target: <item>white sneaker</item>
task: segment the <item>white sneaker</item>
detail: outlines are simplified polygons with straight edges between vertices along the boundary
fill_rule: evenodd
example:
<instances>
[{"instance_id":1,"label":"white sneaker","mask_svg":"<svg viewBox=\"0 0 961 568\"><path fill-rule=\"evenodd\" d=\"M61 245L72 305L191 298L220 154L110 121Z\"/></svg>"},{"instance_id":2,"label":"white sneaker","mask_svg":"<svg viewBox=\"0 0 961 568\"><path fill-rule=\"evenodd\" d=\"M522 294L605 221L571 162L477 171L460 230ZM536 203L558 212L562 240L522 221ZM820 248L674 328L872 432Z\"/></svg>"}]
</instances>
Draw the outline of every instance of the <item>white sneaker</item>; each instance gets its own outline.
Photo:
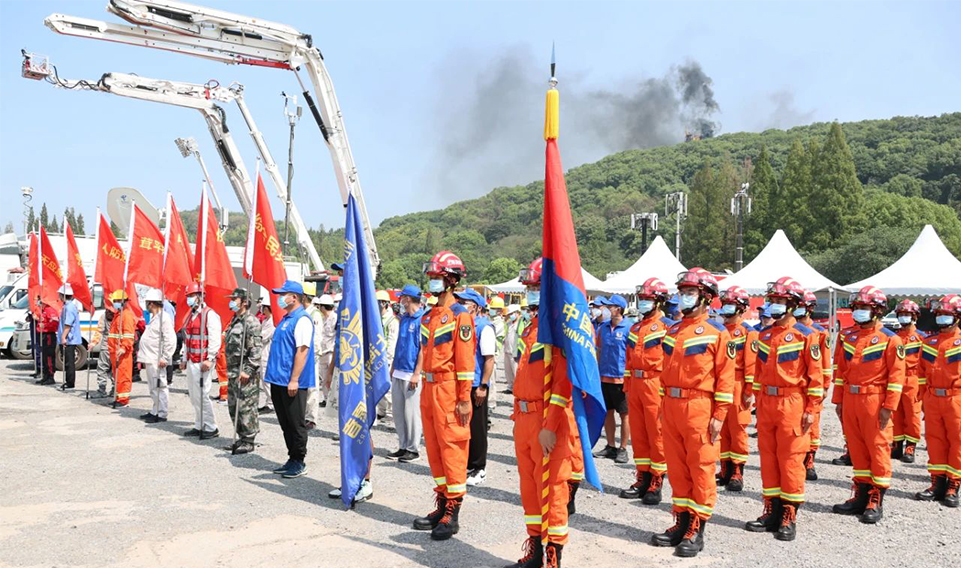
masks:
<instances>
[{"instance_id":1,"label":"white sneaker","mask_svg":"<svg viewBox=\"0 0 961 568\"><path fill-rule=\"evenodd\" d=\"M340 499L342 494L342 492L340 488L336 488L328 492L328 498L333 499Z\"/></svg>"},{"instance_id":2,"label":"white sneaker","mask_svg":"<svg viewBox=\"0 0 961 568\"><path fill-rule=\"evenodd\" d=\"M484 483L486 479L486 470L477 470L470 473L466 482L468 486L476 486Z\"/></svg>"},{"instance_id":3,"label":"white sneaker","mask_svg":"<svg viewBox=\"0 0 961 568\"><path fill-rule=\"evenodd\" d=\"M362 482L354 499L355 503L358 503L366 501L372 498L373 492L372 483L368 480L364 479Z\"/></svg>"}]
</instances>

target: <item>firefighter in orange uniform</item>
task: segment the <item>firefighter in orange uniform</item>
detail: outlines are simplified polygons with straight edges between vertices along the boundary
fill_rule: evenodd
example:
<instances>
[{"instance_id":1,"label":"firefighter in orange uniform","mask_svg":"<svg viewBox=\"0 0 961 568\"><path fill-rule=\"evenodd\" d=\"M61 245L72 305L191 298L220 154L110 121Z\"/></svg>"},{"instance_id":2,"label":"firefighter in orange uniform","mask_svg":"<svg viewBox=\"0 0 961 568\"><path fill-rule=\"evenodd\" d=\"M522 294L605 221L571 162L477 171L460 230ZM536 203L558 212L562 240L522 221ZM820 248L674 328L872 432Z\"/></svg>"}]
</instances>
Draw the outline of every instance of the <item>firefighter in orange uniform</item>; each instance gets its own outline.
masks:
<instances>
[{"instance_id":1,"label":"firefighter in orange uniform","mask_svg":"<svg viewBox=\"0 0 961 568\"><path fill-rule=\"evenodd\" d=\"M134 354L133 349L136 332L137 318L128 304L128 294L122 290L116 290L110 297L116 313L112 321L108 337L108 348L110 355L116 389L116 398L113 404L114 408L128 406L132 385L133 361Z\"/></svg>"},{"instance_id":2,"label":"firefighter in orange uniform","mask_svg":"<svg viewBox=\"0 0 961 568\"><path fill-rule=\"evenodd\" d=\"M920 387L924 405L925 437L929 459L927 467L933 481L929 488L914 495L920 501L939 501L947 507L958 508L961 489L961 413L961 332L958 327L961 316L961 296L952 294L932 303L931 307L935 315L935 321L940 330L938 334L924 339L921 361Z\"/></svg>"},{"instance_id":3,"label":"firefighter in orange uniform","mask_svg":"<svg viewBox=\"0 0 961 568\"><path fill-rule=\"evenodd\" d=\"M893 438L892 459L899 459L905 463L914 463L916 448L921 436L921 398L919 390L919 375L922 344L927 335L916 328L916 324L920 311L919 305L910 300L904 300L896 306L895 312L901 327L897 332L905 349L905 381L899 406L893 417Z\"/></svg>"},{"instance_id":4,"label":"firefighter in orange uniform","mask_svg":"<svg viewBox=\"0 0 961 568\"><path fill-rule=\"evenodd\" d=\"M637 288L638 310L643 319L632 326L628 336L627 347L625 389L627 393L631 442L636 470L636 482L620 492L619 497L627 499L641 498L643 504L654 505L661 503L663 481L667 468L662 439L660 417L662 395L660 378L664 364L662 341L671 327L678 323L664 316L662 308L668 297L668 289L662 281L656 278L650 278Z\"/></svg>"},{"instance_id":5,"label":"firefighter in orange uniform","mask_svg":"<svg viewBox=\"0 0 961 568\"><path fill-rule=\"evenodd\" d=\"M860 329L860 325L854 324L852 326L840 330L838 339L833 350L832 378L836 389L843 384L843 379L839 374L838 363L844 355L843 338ZM852 464L847 444L846 437L843 433L843 417L838 418L842 420L842 436L844 439L843 453L838 457L831 460L832 465L851 466Z\"/></svg>"},{"instance_id":6,"label":"firefighter in orange uniform","mask_svg":"<svg viewBox=\"0 0 961 568\"><path fill-rule=\"evenodd\" d=\"M721 293L721 303L720 314L724 319L724 324L736 346L734 403L727 415L722 428L720 442L720 471L716 477L718 485L726 487L728 491L740 492L743 488L743 470L749 453L748 435L746 429L751 420L751 407L753 400L753 389L758 333L755 329L743 322L743 315L749 306L749 295L742 287L733 286Z\"/></svg>"},{"instance_id":7,"label":"firefighter in orange uniform","mask_svg":"<svg viewBox=\"0 0 961 568\"><path fill-rule=\"evenodd\" d=\"M651 537L654 546L674 546L676 556L694 557L703 549L705 527L712 514L716 499L715 465L719 458L718 440L723 423L734 400L736 346L725 327L708 318L708 307L718 295L717 280L703 268L693 268L680 274L677 282L682 320L671 328L663 340L664 353L668 357L661 378L665 394L662 403L664 449L670 475L675 524L664 532Z\"/></svg>"},{"instance_id":8,"label":"firefighter in orange uniform","mask_svg":"<svg viewBox=\"0 0 961 568\"><path fill-rule=\"evenodd\" d=\"M798 307L794 314L799 323L813 330L818 335L819 351L821 358L823 381L823 391L825 399L829 392L833 377L833 370L830 354L830 331L815 322L812 316L817 306L817 299L813 292L804 290L804 303ZM814 420L810 432L810 446L804 461L806 473L806 480L811 481L818 479L815 466L815 456L821 445L820 432L820 415L823 408L823 403L814 416Z\"/></svg>"},{"instance_id":9,"label":"firefighter in orange uniform","mask_svg":"<svg viewBox=\"0 0 961 568\"><path fill-rule=\"evenodd\" d=\"M770 311L775 319L774 324L759 331L757 356L753 389L758 398L757 411L758 445L761 463L762 492L764 500L764 511L757 520L746 523L745 529L752 532L775 532L775 539L792 542L796 536L796 514L805 499L805 457L810 445L809 432L823 401L823 353L821 349L820 334L796 321L797 308L804 305L804 289L791 277L783 277L769 285L766 295Z\"/></svg>"},{"instance_id":10,"label":"firefighter in orange uniform","mask_svg":"<svg viewBox=\"0 0 961 568\"><path fill-rule=\"evenodd\" d=\"M887 310L887 298L881 290L871 286L865 286L851 297L852 317L860 327L841 339L841 355L838 361L838 371L832 399L842 423L853 468L854 489L852 498L833 507L834 512L840 514L859 514L862 523L875 524L882 518L884 494L890 485L891 471L892 415L897 410L902 392L905 374L905 349L898 335L883 327L879 320Z\"/></svg>"},{"instance_id":11,"label":"firefighter in orange uniform","mask_svg":"<svg viewBox=\"0 0 961 568\"><path fill-rule=\"evenodd\" d=\"M423 371L424 386L421 396L421 413L428 460L435 485L435 510L424 517L415 519L413 526L415 530L430 530L434 540L448 540L459 531L459 514L465 494L472 408L471 401L471 389L474 376L476 346L473 319L466 309L455 301L453 291L466 272L465 266L457 256L448 251L440 251L423 267L429 279L429 291L437 297L437 302L423 318L421 328L421 350L418 356L418 365Z\"/></svg>"},{"instance_id":12,"label":"firefighter in orange uniform","mask_svg":"<svg viewBox=\"0 0 961 568\"><path fill-rule=\"evenodd\" d=\"M567 377L566 360L559 349L537 343L538 326L537 309L539 305L542 260L538 259L520 273L520 280L527 288L528 305L533 316L529 325L523 330L518 348L520 355L514 386L514 439L520 482L520 492L528 538L524 546L524 556L508 568L560 567L562 550L568 541L568 483L572 475L574 457L581 454L571 403L571 384ZM549 456L547 480L548 500L547 549L542 548L542 524L543 456ZM551 378L545 382L548 372Z\"/></svg>"}]
</instances>

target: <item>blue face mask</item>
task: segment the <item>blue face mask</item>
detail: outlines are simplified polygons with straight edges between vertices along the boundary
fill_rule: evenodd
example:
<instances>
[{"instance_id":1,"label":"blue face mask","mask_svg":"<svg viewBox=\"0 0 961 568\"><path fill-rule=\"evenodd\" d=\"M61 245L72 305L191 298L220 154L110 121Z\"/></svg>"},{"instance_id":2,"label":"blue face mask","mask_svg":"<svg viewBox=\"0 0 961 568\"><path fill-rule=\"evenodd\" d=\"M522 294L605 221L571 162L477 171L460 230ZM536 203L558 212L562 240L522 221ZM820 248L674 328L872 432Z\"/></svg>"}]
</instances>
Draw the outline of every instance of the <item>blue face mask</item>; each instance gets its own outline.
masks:
<instances>
[{"instance_id":1,"label":"blue face mask","mask_svg":"<svg viewBox=\"0 0 961 568\"><path fill-rule=\"evenodd\" d=\"M445 288L443 279L430 279L429 281L428 288L429 292L436 294L444 292Z\"/></svg>"},{"instance_id":2,"label":"blue face mask","mask_svg":"<svg viewBox=\"0 0 961 568\"><path fill-rule=\"evenodd\" d=\"M901 325L909 325L914 322L913 321L913 316L908 315L906 316L898 316L898 320Z\"/></svg>"},{"instance_id":3,"label":"blue face mask","mask_svg":"<svg viewBox=\"0 0 961 568\"><path fill-rule=\"evenodd\" d=\"M123 305L122 302L113 302L113 306L115 310L121 310Z\"/></svg>"},{"instance_id":4,"label":"blue face mask","mask_svg":"<svg viewBox=\"0 0 961 568\"><path fill-rule=\"evenodd\" d=\"M786 305L782 304L770 304L768 310L773 318L777 319L781 317L786 313L787 309Z\"/></svg>"},{"instance_id":5,"label":"blue face mask","mask_svg":"<svg viewBox=\"0 0 961 568\"><path fill-rule=\"evenodd\" d=\"M528 305L539 305L540 291L538 290L528 290L526 294Z\"/></svg>"},{"instance_id":6,"label":"blue face mask","mask_svg":"<svg viewBox=\"0 0 961 568\"><path fill-rule=\"evenodd\" d=\"M287 307L287 303L286 296L282 295L277 297L277 303L279 308L284 309Z\"/></svg>"},{"instance_id":7,"label":"blue face mask","mask_svg":"<svg viewBox=\"0 0 961 568\"><path fill-rule=\"evenodd\" d=\"M945 315L936 315L936 324L940 327L948 327L954 324L955 318L951 315L943 314Z\"/></svg>"},{"instance_id":8,"label":"blue face mask","mask_svg":"<svg viewBox=\"0 0 961 568\"><path fill-rule=\"evenodd\" d=\"M229 309L234 312L237 312L239 309L239 304L237 300L231 300L229 303Z\"/></svg>"},{"instance_id":9,"label":"blue face mask","mask_svg":"<svg viewBox=\"0 0 961 568\"><path fill-rule=\"evenodd\" d=\"M186 300L188 306L190 307L194 307L198 304L198 300L196 296L188 296Z\"/></svg>"},{"instance_id":10,"label":"blue face mask","mask_svg":"<svg viewBox=\"0 0 961 568\"><path fill-rule=\"evenodd\" d=\"M735 315L736 311L736 305L732 304L722 304L719 314L723 316L728 317Z\"/></svg>"},{"instance_id":11,"label":"blue face mask","mask_svg":"<svg viewBox=\"0 0 961 568\"><path fill-rule=\"evenodd\" d=\"M679 298L679 306L682 312L686 313L692 311L698 303L699 297L698 295L681 295Z\"/></svg>"},{"instance_id":12,"label":"blue face mask","mask_svg":"<svg viewBox=\"0 0 961 568\"><path fill-rule=\"evenodd\" d=\"M650 300L640 300L638 303L638 312L642 314L647 314L653 311L654 307L654 301Z\"/></svg>"},{"instance_id":13,"label":"blue face mask","mask_svg":"<svg viewBox=\"0 0 961 568\"><path fill-rule=\"evenodd\" d=\"M795 309L792 313L795 317L804 317L807 313L807 308L802 306Z\"/></svg>"},{"instance_id":14,"label":"blue face mask","mask_svg":"<svg viewBox=\"0 0 961 568\"><path fill-rule=\"evenodd\" d=\"M867 309L857 309L852 311L852 317L855 322L860 324L869 322L872 318L872 314L871 310Z\"/></svg>"}]
</instances>

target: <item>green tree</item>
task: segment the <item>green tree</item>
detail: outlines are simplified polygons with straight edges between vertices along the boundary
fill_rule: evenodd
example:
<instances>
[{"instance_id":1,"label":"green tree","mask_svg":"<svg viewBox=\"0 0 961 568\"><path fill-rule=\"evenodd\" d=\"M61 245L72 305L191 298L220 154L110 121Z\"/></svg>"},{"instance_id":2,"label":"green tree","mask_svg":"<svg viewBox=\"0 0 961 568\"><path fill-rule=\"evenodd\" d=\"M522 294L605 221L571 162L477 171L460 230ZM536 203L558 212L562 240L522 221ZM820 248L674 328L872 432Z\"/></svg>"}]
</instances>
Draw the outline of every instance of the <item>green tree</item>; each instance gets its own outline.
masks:
<instances>
[{"instance_id":1,"label":"green tree","mask_svg":"<svg viewBox=\"0 0 961 568\"><path fill-rule=\"evenodd\" d=\"M686 264L690 266L700 266L713 270L720 270L733 266L733 245L732 238L733 220L729 211L729 202L736 179L734 168L729 162L722 165L721 169L715 170L709 159L695 175L689 190L689 216L685 225L685 235L682 241L683 255Z\"/></svg>"},{"instance_id":2,"label":"green tree","mask_svg":"<svg viewBox=\"0 0 961 568\"><path fill-rule=\"evenodd\" d=\"M488 267L484 275L484 283L491 284L495 284L507 281L517 277L521 267L520 263L514 258L499 257L493 260Z\"/></svg>"},{"instance_id":3,"label":"green tree","mask_svg":"<svg viewBox=\"0 0 961 568\"><path fill-rule=\"evenodd\" d=\"M906 174L897 174L881 186L882 190L895 194L910 197L921 197L923 184L921 180Z\"/></svg>"},{"instance_id":4,"label":"green tree","mask_svg":"<svg viewBox=\"0 0 961 568\"><path fill-rule=\"evenodd\" d=\"M114 236L119 240L125 238L125 236L120 230L118 226L111 220L110 223L110 229Z\"/></svg>"},{"instance_id":5,"label":"green tree","mask_svg":"<svg viewBox=\"0 0 961 568\"><path fill-rule=\"evenodd\" d=\"M808 207L817 222L809 226L803 246L806 249L821 250L850 235L863 225L863 188L857 177L854 161L839 124L836 122L831 125L825 144L818 154L809 153L809 158L813 160L812 174L813 190L809 193Z\"/></svg>"},{"instance_id":6,"label":"green tree","mask_svg":"<svg viewBox=\"0 0 961 568\"><path fill-rule=\"evenodd\" d=\"M917 236L916 230L900 227L877 226L846 239L839 246L807 257L811 266L836 283L846 285L865 279L888 267L907 251Z\"/></svg>"},{"instance_id":7,"label":"green tree","mask_svg":"<svg viewBox=\"0 0 961 568\"><path fill-rule=\"evenodd\" d=\"M9 221L5 225L4 229L4 233L11 233L15 232L13 223Z\"/></svg>"},{"instance_id":8,"label":"green tree","mask_svg":"<svg viewBox=\"0 0 961 568\"><path fill-rule=\"evenodd\" d=\"M51 220L49 225L46 227L48 232L54 233L58 233L62 231L62 227L60 223L57 219L56 215L54 215Z\"/></svg>"},{"instance_id":9,"label":"green tree","mask_svg":"<svg viewBox=\"0 0 961 568\"><path fill-rule=\"evenodd\" d=\"M85 231L85 227L84 220L82 213L76 217L75 228L75 232L78 234L86 235Z\"/></svg>"},{"instance_id":10,"label":"green tree","mask_svg":"<svg viewBox=\"0 0 961 568\"><path fill-rule=\"evenodd\" d=\"M40 218L40 225L45 229L49 231L49 221L50 221L48 213L46 204L44 202L41 207Z\"/></svg>"},{"instance_id":11,"label":"green tree","mask_svg":"<svg viewBox=\"0 0 961 568\"><path fill-rule=\"evenodd\" d=\"M383 289L395 289L403 287L407 282L406 272L402 262L398 260L392 260L384 263L383 262L377 278L377 287Z\"/></svg>"},{"instance_id":12,"label":"green tree","mask_svg":"<svg viewBox=\"0 0 961 568\"><path fill-rule=\"evenodd\" d=\"M34 231L38 228L36 227L37 221L36 217L34 209L31 205L28 210L27 221L27 231L30 232Z\"/></svg>"},{"instance_id":13,"label":"green tree","mask_svg":"<svg viewBox=\"0 0 961 568\"><path fill-rule=\"evenodd\" d=\"M766 146L762 146L760 154L755 162L750 181L749 194L752 200L752 211L745 224L744 242L745 246L745 263L757 255L778 226L774 221L773 203L777 202L781 199L779 185Z\"/></svg>"},{"instance_id":14,"label":"green tree","mask_svg":"<svg viewBox=\"0 0 961 568\"><path fill-rule=\"evenodd\" d=\"M770 226L774 229L780 228L784 230L787 236L796 247L800 246L804 237L804 228L813 221L809 211L807 195L811 187L811 165L806 152L800 140L795 139L792 144L782 178L779 185L778 198L771 202Z\"/></svg>"}]
</instances>

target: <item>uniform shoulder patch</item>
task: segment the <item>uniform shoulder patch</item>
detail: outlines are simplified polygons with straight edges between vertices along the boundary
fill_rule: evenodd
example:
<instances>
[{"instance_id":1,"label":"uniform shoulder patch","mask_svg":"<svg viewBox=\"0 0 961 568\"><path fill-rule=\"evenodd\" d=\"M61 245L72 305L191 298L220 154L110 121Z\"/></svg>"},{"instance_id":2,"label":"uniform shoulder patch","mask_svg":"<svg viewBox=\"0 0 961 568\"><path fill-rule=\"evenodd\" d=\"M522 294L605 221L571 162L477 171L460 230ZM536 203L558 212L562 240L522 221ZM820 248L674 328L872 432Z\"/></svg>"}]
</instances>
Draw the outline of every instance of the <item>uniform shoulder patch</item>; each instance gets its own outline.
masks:
<instances>
[{"instance_id":1,"label":"uniform shoulder patch","mask_svg":"<svg viewBox=\"0 0 961 568\"><path fill-rule=\"evenodd\" d=\"M665 325L665 327L669 328L677 324L678 322L667 317L662 317L660 321Z\"/></svg>"},{"instance_id":2,"label":"uniform shoulder patch","mask_svg":"<svg viewBox=\"0 0 961 568\"><path fill-rule=\"evenodd\" d=\"M814 361L818 361L821 357L821 353L820 344L815 342L816 343L812 343L810 349L811 357Z\"/></svg>"},{"instance_id":3,"label":"uniform shoulder patch","mask_svg":"<svg viewBox=\"0 0 961 568\"><path fill-rule=\"evenodd\" d=\"M726 331L726 327L723 324L719 323L712 319L709 319L708 322L712 326L719 331Z\"/></svg>"},{"instance_id":4,"label":"uniform shoulder patch","mask_svg":"<svg viewBox=\"0 0 961 568\"><path fill-rule=\"evenodd\" d=\"M896 336L897 334L893 331L892 331L887 328L882 326L880 330L881 332L882 333L888 337Z\"/></svg>"},{"instance_id":5,"label":"uniform shoulder patch","mask_svg":"<svg viewBox=\"0 0 961 568\"><path fill-rule=\"evenodd\" d=\"M676 334L680 329L680 323L673 325L669 331L669 333L674 334Z\"/></svg>"},{"instance_id":6,"label":"uniform shoulder patch","mask_svg":"<svg viewBox=\"0 0 961 568\"><path fill-rule=\"evenodd\" d=\"M906 355L904 346L903 344L899 344L896 350L896 354L899 359L905 359L905 355Z\"/></svg>"},{"instance_id":7,"label":"uniform shoulder patch","mask_svg":"<svg viewBox=\"0 0 961 568\"><path fill-rule=\"evenodd\" d=\"M726 353L729 358L733 360L736 358L736 345L734 341L728 341L726 348Z\"/></svg>"},{"instance_id":8,"label":"uniform shoulder patch","mask_svg":"<svg viewBox=\"0 0 961 568\"><path fill-rule=\"evenodd\" d=\"M757 353L759 349L759 340L756 339L751 342L751 350L755 353Z\"/></svg>"},{"instance_id":9,"label":"uniform shoulder patch","mask_svg":"<svg viewBox=\"0 0 961 568\"><path fill-rule=\"evenodd\" d=\"M470 341L473 336L473 327L468 324L464 324L459 327L459 338L463 341Z\"/></svg>"},{"instance_id":10,"label":"uniform shoulder patch","mask_svg":"<svg viewBox=\"0 0 961 568\"><path fill-rule=\"evenodd\" d=\"M807 336L814 332L811 328L800 323L795 323L794 328L806 337Z\"/></svg>"}]
</instances>

